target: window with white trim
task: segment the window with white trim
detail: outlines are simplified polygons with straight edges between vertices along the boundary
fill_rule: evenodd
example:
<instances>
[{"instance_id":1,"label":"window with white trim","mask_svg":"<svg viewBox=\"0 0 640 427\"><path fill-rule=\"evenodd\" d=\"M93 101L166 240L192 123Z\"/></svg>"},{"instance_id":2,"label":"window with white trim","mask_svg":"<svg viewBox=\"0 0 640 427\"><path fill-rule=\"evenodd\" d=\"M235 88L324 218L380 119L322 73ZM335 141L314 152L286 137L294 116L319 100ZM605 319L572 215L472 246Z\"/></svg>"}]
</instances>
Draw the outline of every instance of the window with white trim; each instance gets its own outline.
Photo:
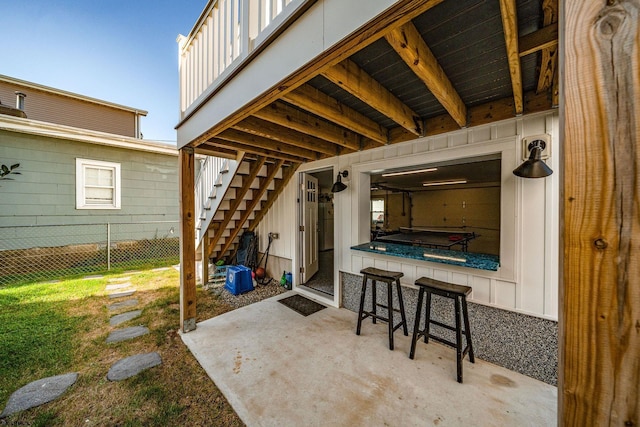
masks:
<instances>
[{"instance_id":1,"label":"window with white trim","mask_svg":"<svg viewBox=\"0 0 640 427\"><path fill-rule=\"evenodd\" d=\"M120 164L116 163L76 158L76 209L121 209L121 193Z\"/></svg>"},{"instance_id":2,"label":"window with white trim","mask_svg":"<svg viewBox=\"0 0 640 427\"><path fill-rule=\"evenodd\" d=\"M377 199L372 198L371 201L372 225L374 226L383 226L384 221L385 205L384 207L385 200L381 198Z\"/></svg>"}]
</instances>

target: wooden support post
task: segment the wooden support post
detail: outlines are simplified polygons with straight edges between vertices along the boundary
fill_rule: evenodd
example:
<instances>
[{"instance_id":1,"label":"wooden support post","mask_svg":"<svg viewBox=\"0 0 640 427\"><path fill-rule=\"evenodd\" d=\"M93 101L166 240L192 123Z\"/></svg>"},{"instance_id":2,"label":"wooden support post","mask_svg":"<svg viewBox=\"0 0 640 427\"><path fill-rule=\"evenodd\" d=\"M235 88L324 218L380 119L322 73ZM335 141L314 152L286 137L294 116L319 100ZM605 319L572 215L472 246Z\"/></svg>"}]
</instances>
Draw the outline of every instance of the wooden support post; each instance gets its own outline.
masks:
<instances>
[{"instance_id":1,"label":"wooden support post","mask_svg":"<svg viewBox=\"0 0 640 427\"><path fill-rule=\"evenodd\" d=\"M640 0L598 1L564 0L561 39L564 53L561 59L563 81L560 112L564 158L563 216L563 241L560 331L559 426L640 426L640 146Z\"/></svg>"},{"instance_id":2,"label":"wooden support post","mask_svg":"<svg viewBox=\"0 0 640 427\"><path fill-rule=\"evenodd\" d=\"M194 163L194 149L190 147L184 147L179 150L179 180L180 204L180 327L183 332L188 332L196 329L196 290L195 245L195 228Z\"/></svg>"}]
</instances>

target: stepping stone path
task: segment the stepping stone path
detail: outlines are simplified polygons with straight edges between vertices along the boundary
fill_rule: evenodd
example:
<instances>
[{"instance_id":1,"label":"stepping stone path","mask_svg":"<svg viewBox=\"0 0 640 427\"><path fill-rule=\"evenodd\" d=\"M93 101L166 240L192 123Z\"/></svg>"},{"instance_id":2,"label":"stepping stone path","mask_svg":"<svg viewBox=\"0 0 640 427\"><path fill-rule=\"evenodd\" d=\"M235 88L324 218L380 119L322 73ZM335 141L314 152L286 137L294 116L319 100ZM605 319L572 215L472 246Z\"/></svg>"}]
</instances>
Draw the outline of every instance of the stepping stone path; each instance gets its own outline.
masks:
<instances>
[{"instance_id":1,"label":"stepping stone path","mask_svg":"<svg viewBox=\"0 0 640 427\"><path fill-rule=\"evenodd\" d=\"M61 396L71 386L75 383L78 377L79 373L69 373L34 381L15 391L10 397L5 408L0 415L0 419L16 413L51 401ZM107 379L111 381L119 381L132 377L149 368L162 364L162 359L156 351L150 353L133 355L115 362L108 371ZM113 330L106 340L106 343L114 343L135 338L149 333L149 329L143 325ZM133 319L141 315L142 310L135 310L111 316L109 323L112 327ZM106 290L110 291L131 288L130 277L120 277L109 280ZM138 299L130 299L113 303L107 306L111 312L123 308L138 305ZM115 292L108 295L110 299L125 297L133 294L136 289L128 289L124 291ZM98 279L104 276L85 276L84 279ZM163 269L156 269L153 271L160 271Z\"/></svg>"},{"instance_id":2,"label":"stepping stone path","mask_svg":"<svg viewBox=\"0 0 640 427\"><path fill-rule=\"evenodd\" d=\"M131 339L148 334L149 333L149 329L143 326L133 326L135 327L130 327L113 331L107 338L106 341L107 343L111 343L123 341Z\"/></svg>"},{"instance_id":3,"label":"stepping stone path","mask_svg":"<svg viewBox=\"0 0 640 427\"><path fill-rule=\"evenodd\" d=\"M67 389L75 383L78 377L79 373L68 373L66 374L41 379L30 383L15 391L10 397L6 406L0 415L0 419L18 412L38 406L53 400L65 393Z\"/></svg>"},{"instance_id":4,"label":"stepping stone path","mask_svg":"<svg viewBox=\"0 0 640 427\"><path fill-rule=\"evenodd\" d=\"M132 377L149 368L162 364L162 360L160 356L156 351L150 353L133 355L120 360L114 363L108 371L107 378L110 381L120 381ZM136 326L114 330L105 341L108 343L113 343L132 339L149 333L149 329L143 326ZM111 317L110 322L110 326L116 326L141 315L142 310L136 310L119 314ZM136 289L130 289L109 294L109 298L118 298L132 295ZM135 305L138 301L134 299L108 305L110 310L115 310L124 307L124 303ZM107 284L107 290L115 290L124 289L131 286L131 283ZM135 304L129 302L135 300ZM157 271L160 269L156 269L152 271Z\"/></svg>"},{"instance_id":5,"label":"stepping stone path","mask_svg":"<svg viewBox=\"0 0 640 427\"><path fill-rule=\"evenodd\" d=\"M150 353L134 355L120 360L113 364L107 375L107 379L111 381L118 381L126 379L136 375L145 370L161 364L162 360L160 356L157 352L152 352Z\"/></svg>"},{"instance_id":6,"label":"stepping stone path","mask_svg":"<svg viewBox=\"0 0 640 427\"><path fill-rule=\"evenodd\" d=\"M133 311L127 312L113 316L110 319L110 326L116 326L120 324L133 319L141 315L142 311L143 310L137 310Z\"/></svg>"},{"instance_id":7,"label":"stepping stone path","mask_svg":"<svg viewBox=\"0 0 640 427\"><path fill-rule=\"evenodd\" d=\"M138 304L138 300L136 299L129 299L131 300L127 300L119 302L114 303L108 306L109 311L113 311L126 307L130 307L134 306Z\"/></svg>"},{"instance_id":8,"label":"stepping stone path","mask_svg":"<svg viewBox=\"0 0 640 427\"><path fill-rule=\"evenodd\" d=\"M108 291L121 289L128 288L132 286L130 282L125 282L127 283L108 284L106 287L107 292Z\"/></svg>"},{"instance_id":9,"label":"stepping stone path","mask_svg":"<svg viewBox=\"0 0 640 427\"><path fill-rule=\"evenodd\" d=\"M124 291L112 293L107 296L111 299L114 299L124 297L133 295L135 292L135 290L126 290L128 291Z\"/></svg>"}]
</instances>

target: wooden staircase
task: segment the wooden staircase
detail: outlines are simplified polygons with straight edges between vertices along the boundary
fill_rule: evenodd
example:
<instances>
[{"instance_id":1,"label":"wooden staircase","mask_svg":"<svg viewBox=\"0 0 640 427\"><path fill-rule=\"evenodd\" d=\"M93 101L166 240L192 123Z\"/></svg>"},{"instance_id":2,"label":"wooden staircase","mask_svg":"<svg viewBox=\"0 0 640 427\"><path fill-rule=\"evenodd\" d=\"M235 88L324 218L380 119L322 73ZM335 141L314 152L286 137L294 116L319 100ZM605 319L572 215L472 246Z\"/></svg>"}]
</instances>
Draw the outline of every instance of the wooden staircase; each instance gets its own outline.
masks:
<instances>
[{"instance_id":1,"label":"wooden staircase","mask_svg":"<svg viewBox=\"0 0 640 427\"><path fill-rule=\"evenodd\" d=\"M226 188L219 187L215 189L219 202L206 231L201 231L202 239L201 243L208 258L214 261L221 259L231 260L235 255L242 232L254 230L294 174L300 163L288 162L282 159L275 159L262 156L253 156L241 155L236 171Z\"/></svg>"}]
</instances>

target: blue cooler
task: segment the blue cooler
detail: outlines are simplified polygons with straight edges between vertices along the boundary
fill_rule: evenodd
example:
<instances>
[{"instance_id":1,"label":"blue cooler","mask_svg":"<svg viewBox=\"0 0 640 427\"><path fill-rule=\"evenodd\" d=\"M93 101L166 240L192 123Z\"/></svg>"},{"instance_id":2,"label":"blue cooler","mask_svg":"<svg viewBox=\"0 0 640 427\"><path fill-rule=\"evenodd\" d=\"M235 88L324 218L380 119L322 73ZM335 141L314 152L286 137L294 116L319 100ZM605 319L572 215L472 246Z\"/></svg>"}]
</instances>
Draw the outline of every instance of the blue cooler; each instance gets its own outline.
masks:
<instances>
[{"instance_id":1,"label":"blue cooler","mask_svg":"<svg viewBox=\"0 0 640 427\"><path fill-rule=\"evenodd\" d=\"M225 285L225 288L234 295L238 295L242 293L250 291L254 289L252 282L251 272L250 268L240 265L236 266L229 266L227 269L227 273Z\"/></svg>"}]
</instances>

